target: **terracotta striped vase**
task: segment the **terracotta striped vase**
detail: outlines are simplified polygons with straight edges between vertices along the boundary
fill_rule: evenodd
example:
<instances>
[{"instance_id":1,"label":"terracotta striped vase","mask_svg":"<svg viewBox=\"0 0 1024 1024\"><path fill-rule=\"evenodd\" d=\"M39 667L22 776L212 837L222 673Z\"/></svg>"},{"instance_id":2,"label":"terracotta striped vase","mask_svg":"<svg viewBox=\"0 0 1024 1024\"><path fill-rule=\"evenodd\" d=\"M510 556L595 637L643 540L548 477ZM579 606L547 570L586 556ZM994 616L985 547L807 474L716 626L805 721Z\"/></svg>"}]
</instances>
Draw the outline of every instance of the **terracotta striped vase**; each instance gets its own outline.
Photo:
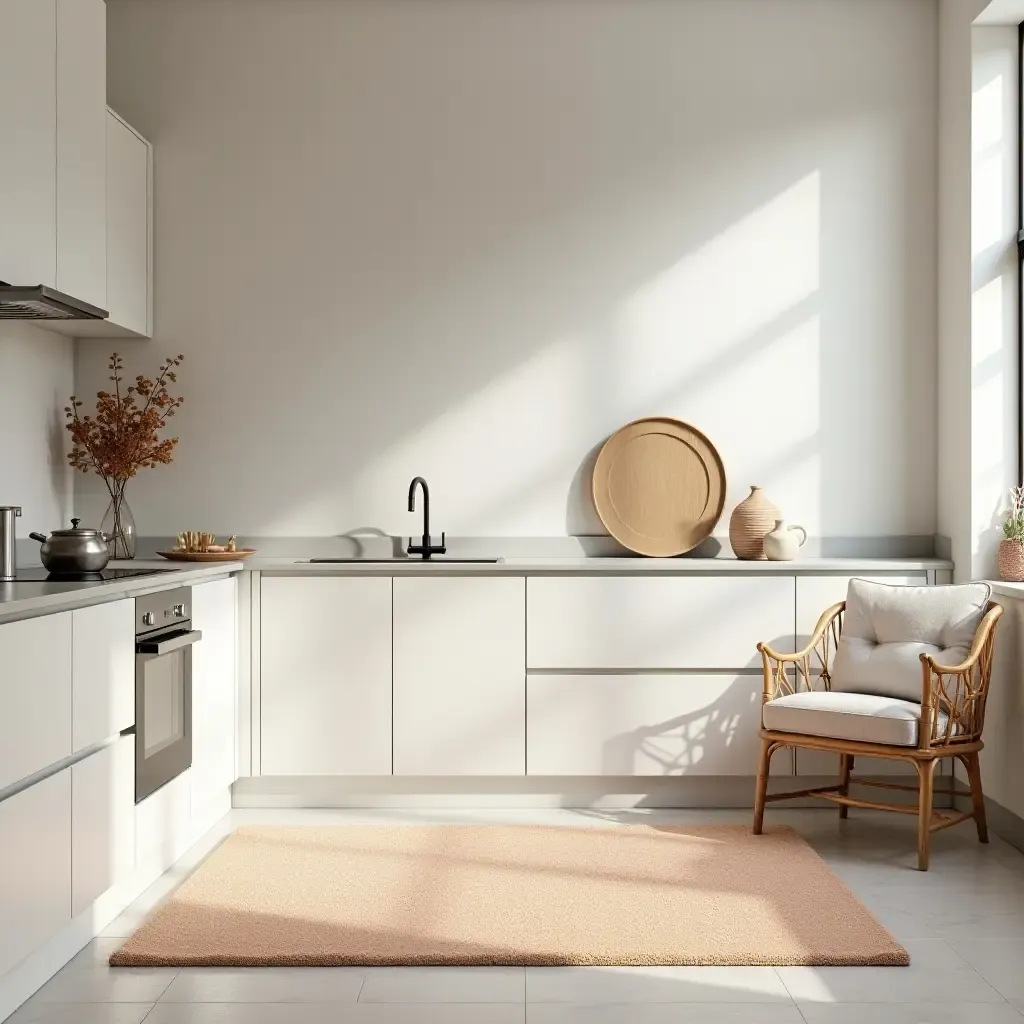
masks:
<instances>
[{"instance_id":1,"label":"terracotta striped vase","mask_svg":"<svg viewBox=\"0 0 1024 1024\"><path fill-rule=\"evenodd\" d=\"M764 538L774 527L776 520L783 518L781 511L765 497L762 488L756 485L751 487L750 495L736 506L731 515L729 527L729 537L731 546L737 558L747 560L757 560L766 558L763 545Z\"/></svg>"}]
</instances>

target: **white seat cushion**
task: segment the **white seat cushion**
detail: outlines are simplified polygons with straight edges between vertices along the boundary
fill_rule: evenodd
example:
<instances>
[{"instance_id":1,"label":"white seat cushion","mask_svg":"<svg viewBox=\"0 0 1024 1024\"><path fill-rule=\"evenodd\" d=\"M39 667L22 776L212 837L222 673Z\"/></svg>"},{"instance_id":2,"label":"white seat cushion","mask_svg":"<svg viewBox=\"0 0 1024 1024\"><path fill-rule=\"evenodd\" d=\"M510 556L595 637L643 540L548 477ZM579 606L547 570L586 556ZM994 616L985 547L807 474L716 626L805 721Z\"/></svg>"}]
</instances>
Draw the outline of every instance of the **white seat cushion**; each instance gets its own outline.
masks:
<instances>
[{"instance_id":1,"label":"white seat cushion","mask_svg":"<svg viewBox=\"0 0 1024 1024\"><path fill-rule=\"evenodd\" d=\"M918 703L890 697L856 693L827 691L804 691L775 699L764 704L762 717L764 728L774 731L905 747L917 747L921 709ZM946 728L946 715L939 713L939 732Z\"/></svg>"},{"instance_id":2,"label":"white seat cushion","mask_svg":"<svg viewBox=\"0 0 1024 1024\"><path fill-rule=\"evenodd\" d=\"M990 596L990 588L984 583L942 586L896 586L855 579L849 585L842 632L831 673L831 690L896 698L917 703L921 702L923 677L919 654L931 654L940 664L957 664L966 659Z\"/></svg>"}]
</instances>

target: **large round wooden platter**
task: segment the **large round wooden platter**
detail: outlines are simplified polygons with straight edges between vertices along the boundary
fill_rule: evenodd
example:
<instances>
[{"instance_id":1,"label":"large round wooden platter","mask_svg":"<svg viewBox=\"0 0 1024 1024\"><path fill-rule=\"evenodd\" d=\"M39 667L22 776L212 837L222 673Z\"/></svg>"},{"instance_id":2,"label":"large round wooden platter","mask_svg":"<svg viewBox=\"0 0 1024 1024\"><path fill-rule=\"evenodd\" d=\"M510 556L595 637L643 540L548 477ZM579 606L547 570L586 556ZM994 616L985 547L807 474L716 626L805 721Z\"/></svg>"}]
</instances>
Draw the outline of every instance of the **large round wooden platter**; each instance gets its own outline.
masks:
<instances>
[{"instance_id":1,"label":"large round wooden platter","mask_svg":"<svg viewBox=\"0 0 1024 1024\"><path fill-rule=\"evenodd\" d=\"M720 456L709 440L693 426L671 418L652 417L634 421L613 434L600 450L595 465L592 484L594 506L605 528L620 544L637 554L658 557L670 557L688 552L710 536L723 511L726 488L725 472Z\"/></svg>"}]
</instances>

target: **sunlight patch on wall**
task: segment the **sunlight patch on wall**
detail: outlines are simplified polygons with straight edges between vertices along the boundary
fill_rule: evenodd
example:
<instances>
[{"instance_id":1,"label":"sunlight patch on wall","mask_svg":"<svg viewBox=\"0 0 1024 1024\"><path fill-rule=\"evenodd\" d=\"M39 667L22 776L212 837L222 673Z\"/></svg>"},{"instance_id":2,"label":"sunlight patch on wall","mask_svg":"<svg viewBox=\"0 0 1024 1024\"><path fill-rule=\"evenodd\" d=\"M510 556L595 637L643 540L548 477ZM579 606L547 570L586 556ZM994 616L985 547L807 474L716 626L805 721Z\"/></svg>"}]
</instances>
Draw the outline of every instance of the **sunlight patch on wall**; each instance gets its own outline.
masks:
<instances>
[{"instance_id":1,"label":"sunlight patch on wall","mask_svg":"<svg viewBox=\"0 0 1024 1024\"><path fill-rule=\"evenodd\" d=\"M619 308L613 356L613 379L616 392L634 402L659 396L666 380L684 380L710 361L729 357L729 348L751 338L819 289L820 277L821 184L819 171L809 174L643 286Z\"/></svg>"},{"instance_id":2,"label":"sunlight patch on wall","mask_svg":"<svg viewBox=\"0 0 1024 1024\"><path fill-rule=\"evenodd\" d=\"M998 74L972 93L972 256L976 256L1000 242L1004 237L1007 212L1005 171L1007 142L1004 127L1006 116L1005 104L1006 80L1004 74Z\"/></svg>"}]
</instances>

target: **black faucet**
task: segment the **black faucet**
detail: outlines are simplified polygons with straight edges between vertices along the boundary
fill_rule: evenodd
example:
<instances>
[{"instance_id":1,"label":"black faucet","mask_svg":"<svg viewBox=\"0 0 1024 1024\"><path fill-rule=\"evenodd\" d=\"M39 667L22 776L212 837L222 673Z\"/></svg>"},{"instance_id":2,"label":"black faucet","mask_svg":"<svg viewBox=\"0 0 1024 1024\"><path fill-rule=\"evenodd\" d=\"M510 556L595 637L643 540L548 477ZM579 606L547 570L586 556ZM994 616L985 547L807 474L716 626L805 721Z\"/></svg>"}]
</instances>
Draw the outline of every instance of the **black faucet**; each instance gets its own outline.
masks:
<instances>
[{"instance_id":1,"label":"black faucet","mask_svg":"<svg viewBox=\"0 0 1024 1024\"><path fill-rule=\"evenodd\" d=\"M415 494L417 483L422 488L423 496L423 537L420 545L413 545L411 539L406 552L410 555L421 555L423 560L429 560L433 554L444 554L446 551L444 531L442 534L441 543L438 547L431 544L429 520L429 488L424 478L417 476L410 483L408 495L408 510L411 512L415 511Z\"/></svg>"}]
</instances>

